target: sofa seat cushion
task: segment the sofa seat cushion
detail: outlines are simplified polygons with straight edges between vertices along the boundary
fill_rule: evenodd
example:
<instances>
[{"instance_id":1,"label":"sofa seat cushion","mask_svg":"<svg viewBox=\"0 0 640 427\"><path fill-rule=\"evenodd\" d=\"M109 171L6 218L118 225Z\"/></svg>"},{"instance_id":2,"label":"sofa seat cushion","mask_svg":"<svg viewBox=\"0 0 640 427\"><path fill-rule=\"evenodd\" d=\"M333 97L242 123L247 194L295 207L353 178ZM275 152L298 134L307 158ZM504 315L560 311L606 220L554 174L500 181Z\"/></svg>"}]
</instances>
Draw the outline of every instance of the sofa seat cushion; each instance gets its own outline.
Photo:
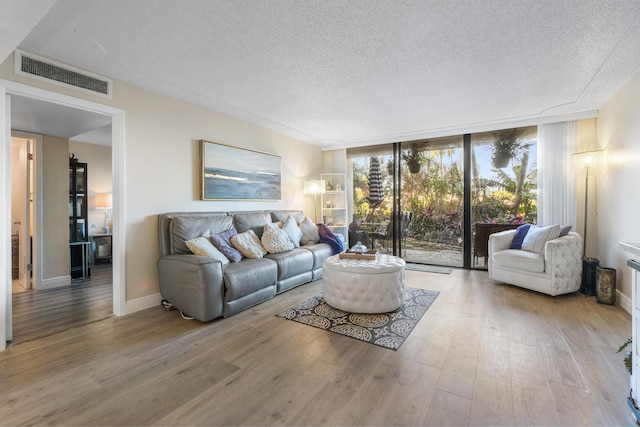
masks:
<instances>
[{"instance_id":1,"label":"sofa seat cushion","mask_svg":"<svg viewBox=\"0 0 640 427\"><path fill-rule=\"evenodd\" d=\"M237 263L231 263L224 266L223 272L226 291L225 292L225 301L232 301L271 286L275 286L277 278L277 267L276 263L265 258L257 259L245 259L241 262Z\"/></svg>"},{"instance_id":2,"label":"sofa seat cushion","mask_svg":"<svg viewBox=\"0 0 640 427\"><path fill-rule=\"evenodd\" d=\"M312 253L309 251L301 248L297 248L286 252L265 255L265 258L272 260L277 263L278 269L278 273L277 277L278 281L292 277L294 277L306 272L310 272L312 270L314 261Z\"/></svg>"},{"instance_id":3,"label":"sofa seat cushion","mask_svg":"<svg viewBox=\"0 0 640 427\"><path fill-rule=\"evenodd\" d=\"M309 251L312 253L314 262L313 263L313 270L317 270L322 268L324 263L326 259L333 255L333 250L329 245L322 243L316 243L314 244L308 244L301 247L301 248Z\"/></svg>"},{"instance_id":4,"label":"sofa seat cushion","mask_svg":"<svg viewBox=\"0 0 640 427\"><path fill-rule=\"evenodd\" d=\"M514 249L508 249L493 253L492 258L495 265L505 268L536 273L541 273L545 271L545 265L543 256L535 252L526 251Z\"/></svg>"}]
</instances>

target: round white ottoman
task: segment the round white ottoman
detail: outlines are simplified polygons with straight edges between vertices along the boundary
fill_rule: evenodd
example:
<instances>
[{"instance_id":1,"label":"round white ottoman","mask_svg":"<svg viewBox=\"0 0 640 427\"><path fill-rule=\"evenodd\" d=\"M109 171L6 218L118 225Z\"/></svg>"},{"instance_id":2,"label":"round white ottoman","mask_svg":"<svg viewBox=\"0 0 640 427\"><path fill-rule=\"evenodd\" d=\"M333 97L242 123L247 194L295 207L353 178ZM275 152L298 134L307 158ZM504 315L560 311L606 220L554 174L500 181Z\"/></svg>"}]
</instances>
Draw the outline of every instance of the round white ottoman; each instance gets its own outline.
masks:
<instances>
[{"instance_id":1,"label":"round white ottoman","mask_svg":"<svg viewBox=\"0 0 640 427\"><path fill-rule=\"evenodd\" d=\"M405 261L400 258L385 254L379 254L376 260L340 259L338 255L331 256L323 263L323 297L328 304L338 309L354 313L383 313L396 310L402 305L404 297L405 275Z\"/></svg>"}]
</instances>

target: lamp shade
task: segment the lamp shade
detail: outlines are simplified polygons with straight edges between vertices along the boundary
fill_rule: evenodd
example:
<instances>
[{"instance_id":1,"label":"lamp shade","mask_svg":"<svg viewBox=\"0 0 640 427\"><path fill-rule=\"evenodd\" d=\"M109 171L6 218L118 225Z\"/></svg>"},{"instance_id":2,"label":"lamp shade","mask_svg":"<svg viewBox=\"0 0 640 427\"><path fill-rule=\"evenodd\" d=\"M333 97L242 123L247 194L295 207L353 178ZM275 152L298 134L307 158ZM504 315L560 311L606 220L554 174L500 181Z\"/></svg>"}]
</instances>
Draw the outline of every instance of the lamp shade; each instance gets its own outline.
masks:
<instances>
[{"instance_id":1,"label":"lamp shade","mask_svg":"<svg viewBox=\"0 0 640 427\"><path fill-rule=\"evenodd\" d=\"M316 195L325 193L325 180L310 180L304 182L304 187L303 191L305 195Z\"/></svg>"},{"instance_id":2,"label":"lamp shade","mask_svg":"<svg viewBox=\"0 0 640 427\"><path fill-rule=\"evenodd\" d=\"M111 209L112 207L112 193L99 193L95 195L95 200L96 208L99 209Z\"/></svg>"},{"instance_id":3,"label":"lamp shade","mask_svg":"<svg viewBox=\"0 0 640 427\"><path fill-rule=\"evenodd\" d=\"M604 169L604 150L595 150L593 151L588 151L576 153L572 155L573 159L574 175L581 177L587 176L591 177L601 175Z\"/></svg>"}]
</instances>

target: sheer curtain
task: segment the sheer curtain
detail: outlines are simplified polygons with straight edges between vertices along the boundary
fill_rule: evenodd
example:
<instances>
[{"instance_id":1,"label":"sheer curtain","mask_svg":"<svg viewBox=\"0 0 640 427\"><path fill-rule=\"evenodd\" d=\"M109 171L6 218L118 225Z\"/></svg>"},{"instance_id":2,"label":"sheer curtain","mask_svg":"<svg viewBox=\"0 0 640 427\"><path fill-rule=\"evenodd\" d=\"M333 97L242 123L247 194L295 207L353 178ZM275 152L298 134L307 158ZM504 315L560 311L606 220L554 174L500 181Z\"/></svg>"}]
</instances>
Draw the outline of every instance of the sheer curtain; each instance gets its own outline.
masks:
<instances>
[{"instance_id":1,"label":"sheer curtain","mask_svg":"<svg viewBox=\"0 0 640 427\"><path fill-rule=\"evenodd\" d=\"M571 168L571 154L576 151L578 144L578 123L574 121L541 125L538 126L538 214L537 223L541 225L561 224L570 224L574 226L575 232L577 223L576 187Z\"/></svg>"}]
</instances>

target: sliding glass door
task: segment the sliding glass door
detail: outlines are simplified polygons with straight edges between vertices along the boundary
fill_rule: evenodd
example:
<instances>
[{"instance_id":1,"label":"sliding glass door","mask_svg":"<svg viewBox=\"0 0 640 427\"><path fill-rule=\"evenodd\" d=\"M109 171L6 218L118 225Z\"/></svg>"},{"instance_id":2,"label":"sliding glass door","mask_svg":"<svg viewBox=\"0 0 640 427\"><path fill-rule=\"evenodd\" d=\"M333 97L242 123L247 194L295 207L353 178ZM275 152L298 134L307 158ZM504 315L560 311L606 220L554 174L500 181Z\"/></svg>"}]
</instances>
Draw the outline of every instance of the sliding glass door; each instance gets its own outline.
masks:
<instances>
[{"instance_id":1,"label":"sliding glass door","mask_svg":"<svg viewBox=\"0 0 640 427\"><path fill-rule=\"evenodd\" d=\"M537 207L537 127L527 127L471 135L471 174L472 198L471 221L473 228L472 253L472 268L487 268L488 237L491 233L515 228L523 223L536 223Z\"/></svg>"},{"instance_id":2,"label":"sliding glass door","mask_svg":"<svg viewBox=\"0 0 640 427\"><path fill-rule=\"evenodd\" d=\"M347 153L353 185L352 202L353 220L349 228L349 246L360 241L368 247L400 256L408 262L457 267L486 268L486 258L488 235L493 232L515 227L524 222L535 223L537 206L536 197L537 168L536 161L537 127L529 127L498 131L349 149Z\"/></svg>"},{"instance_id":3,"label":"sliding glass door","mask_svg":"<svg viewBox=\"0 0 640 427\"><path fill-rule=\"evenodd\" d=\"M400 169L399 173L400 203L400 211L412 216L406 230L402 230L401 250L403 258L408 262L463 267L463 252L464 186L463 181L464 173L463 136L400 143Z\"/></svg>"}]
</instances>

